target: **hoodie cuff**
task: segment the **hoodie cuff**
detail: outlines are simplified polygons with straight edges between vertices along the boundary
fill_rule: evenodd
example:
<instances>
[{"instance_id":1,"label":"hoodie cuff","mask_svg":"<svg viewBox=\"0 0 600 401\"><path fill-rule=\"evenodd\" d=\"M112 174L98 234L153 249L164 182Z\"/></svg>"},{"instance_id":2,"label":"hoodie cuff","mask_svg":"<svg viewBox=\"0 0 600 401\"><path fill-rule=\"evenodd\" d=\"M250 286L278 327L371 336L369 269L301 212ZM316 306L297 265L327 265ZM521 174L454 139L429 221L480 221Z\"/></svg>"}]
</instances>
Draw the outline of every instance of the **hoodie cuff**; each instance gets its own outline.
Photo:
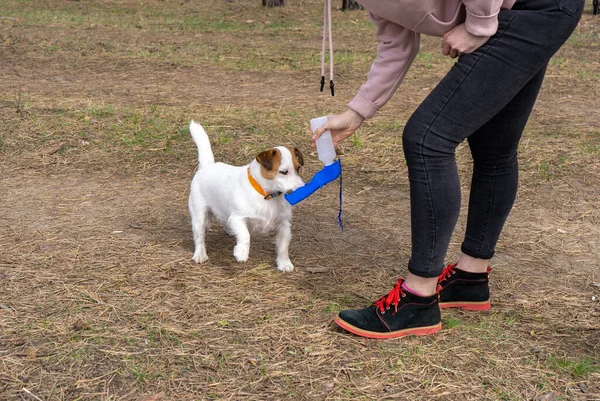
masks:
<instances>
[{"instance_id":1,"label":"hoodie cuff","mask_svg":"<svg viewBox=\"0 0 600 401\"><path fill-rule=\"evenodd\" d=\"M378 107L371 101L359 92L347 106L362 116L366 119L372 118L376 114Z\"/></svg>"},{"instance_id":2,"label":"hoodie cuff","mask_svg":"<svg viewBox=\"0 0 600 401\"><path fill-rule=\"evenodd\" d=\"M496 32L498 28L498 13L491 15L480 16L470 13L467 9L467 14L465 24L466 30L473 35L478 36L485 36L489 37L493 36Z\"/></svg>"}]
</instances>

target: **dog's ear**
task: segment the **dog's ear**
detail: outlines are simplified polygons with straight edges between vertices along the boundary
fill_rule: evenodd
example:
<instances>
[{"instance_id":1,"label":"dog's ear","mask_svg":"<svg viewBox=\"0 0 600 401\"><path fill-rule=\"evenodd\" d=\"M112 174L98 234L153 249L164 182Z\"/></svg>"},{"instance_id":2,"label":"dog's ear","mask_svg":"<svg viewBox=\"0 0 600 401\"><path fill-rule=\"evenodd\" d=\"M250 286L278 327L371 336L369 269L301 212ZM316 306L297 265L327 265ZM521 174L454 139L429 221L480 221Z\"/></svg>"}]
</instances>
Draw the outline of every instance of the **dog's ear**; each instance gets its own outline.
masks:
<instances>
[{"instance_id":1,"label":"dog's ear","mask_svg":"<svg viewBox=\"0 0 600 401\"><path fill-rule=\"evenodd\" d=\"M303 155L300 150L295 147L289 147L290 151L292 155L293 160L296 171L299 171L300 167L304 166L304 162Z\"/></svg>"},{"instance_id":2,"label":"dog's ear","mask_svg":"<svg viewBox=\"0 0 600 401\"><path fill-rule=\"evenodd\" d=\"M279 150L275 148L266 150L260 153L256 156L256 161L267 170L270 171L274 169L278 169L281 163L281 155Z\"/></svg>"}]
</instances>

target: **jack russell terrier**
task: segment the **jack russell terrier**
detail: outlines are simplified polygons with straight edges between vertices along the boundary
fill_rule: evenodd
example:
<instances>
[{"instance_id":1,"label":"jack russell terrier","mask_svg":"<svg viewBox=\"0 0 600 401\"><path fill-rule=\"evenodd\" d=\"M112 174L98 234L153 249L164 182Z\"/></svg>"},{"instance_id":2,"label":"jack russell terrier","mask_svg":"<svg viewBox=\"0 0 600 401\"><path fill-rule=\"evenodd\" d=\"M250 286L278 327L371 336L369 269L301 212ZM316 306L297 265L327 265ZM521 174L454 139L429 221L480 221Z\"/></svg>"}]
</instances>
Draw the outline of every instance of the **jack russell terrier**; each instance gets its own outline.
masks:
<instances>
[{"instance_id":1,"label":"jack russell terrier","mask_svg":"<svg viewBox=\"0 0 600 401\"><path fill-rule=\"evenodd\" d=\"M225 227L228 233L236 237L236 244L232 253L238 262L246 262L249 256L250 242L250 231L264 233L276 231L277 269L283 272L290 272L295 268L289 258L288 248L291 238L291 225L292 213L291 206L282 195L291 192L305 184L298 174L304 163L302 153L294 147L289 148L280 146L263 151L248 165L238 167L219 162L215 163L208 136L200 125L192 121L190 125L190 133L198 148L199 167L191 183L189 204L195 247L193 259L197 264L208 260L205 244L205 232L210 222L210 214Z\"/></svg>"}]
</instances>

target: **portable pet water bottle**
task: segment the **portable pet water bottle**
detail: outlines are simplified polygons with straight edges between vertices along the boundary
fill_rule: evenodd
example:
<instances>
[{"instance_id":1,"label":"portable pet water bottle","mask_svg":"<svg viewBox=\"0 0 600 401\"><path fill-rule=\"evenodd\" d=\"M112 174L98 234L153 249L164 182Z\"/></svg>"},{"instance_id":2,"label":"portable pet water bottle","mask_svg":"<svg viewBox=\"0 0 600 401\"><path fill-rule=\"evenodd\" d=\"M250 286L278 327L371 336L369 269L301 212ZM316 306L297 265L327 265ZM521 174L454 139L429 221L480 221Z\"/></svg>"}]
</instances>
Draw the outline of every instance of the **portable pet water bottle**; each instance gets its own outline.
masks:
<instances>
[{"instance_id":1,"label":"portable pet water bottle","mask_svg":"<svg viewBox=\"0 0 600 401\"><path fill-rule=\"evenodd\" d=\"M315 141L317 149L318 155L319 160L326 166L332 165L336 157L336 153L334 147L332 139L331 132L327 130ZM327 122L327 116L315 118L310 120L311 129L313 133L320 127L324 126Z\"/></svg>"},{"instance_id":2,"label":"portable pet water bottle","mask_svg":"<svg viewBox=\"0 0 600 401\"><path fill-rule=\"evenodd\" d=\"M335 162L336 154L330 131L328 130L319 137L316 141L317 150L319 159L324 164L324 168L317 172L313 177L310 182L299 188L293 192L285 195L285 199L292 205L294 205L306 198L323 186L339 177L341 173L341 163L339 159ZM327 116L310 119L311 128L313 132L327 122Z\"/></svg>"}]
</instances>

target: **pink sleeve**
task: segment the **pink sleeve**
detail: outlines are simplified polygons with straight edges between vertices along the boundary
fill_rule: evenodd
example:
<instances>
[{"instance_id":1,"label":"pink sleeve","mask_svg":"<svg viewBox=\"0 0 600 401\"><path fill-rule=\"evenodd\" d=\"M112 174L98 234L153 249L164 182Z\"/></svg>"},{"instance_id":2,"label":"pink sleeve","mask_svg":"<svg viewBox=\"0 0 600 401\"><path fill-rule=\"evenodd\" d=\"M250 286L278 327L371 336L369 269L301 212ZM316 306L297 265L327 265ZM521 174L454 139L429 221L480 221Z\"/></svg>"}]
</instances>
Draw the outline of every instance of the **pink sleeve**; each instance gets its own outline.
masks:
<instances>
[{"instance_id":1,"label":"pink sleeve","mask_svg":"<svg viewBox=\"0 0 600 401\"><path fill-rule=\"evenodd\" d=\"M375 23L377 36L381 42L378 48L377 56L370 69L366 83L362 85L358 93L347 106L367 119L373 117L378 109L384 105L392 96L405 76L419 50L419 34L401 26L374 15L370 14L371 20Z\"/></svg>"},{"instance_id":2,"label":"pink sleeve","mask_svg":"<svg viewBox=\"0 0 600 401\"><path fill-rule=\"evenodd\" d=\"M504 0L462 0L462 1L466 8L467 14L465 24L467 31L473 35L478 36L492 36L496 33L498 26L498 15Z\"/></svg>"}]
</instances>

